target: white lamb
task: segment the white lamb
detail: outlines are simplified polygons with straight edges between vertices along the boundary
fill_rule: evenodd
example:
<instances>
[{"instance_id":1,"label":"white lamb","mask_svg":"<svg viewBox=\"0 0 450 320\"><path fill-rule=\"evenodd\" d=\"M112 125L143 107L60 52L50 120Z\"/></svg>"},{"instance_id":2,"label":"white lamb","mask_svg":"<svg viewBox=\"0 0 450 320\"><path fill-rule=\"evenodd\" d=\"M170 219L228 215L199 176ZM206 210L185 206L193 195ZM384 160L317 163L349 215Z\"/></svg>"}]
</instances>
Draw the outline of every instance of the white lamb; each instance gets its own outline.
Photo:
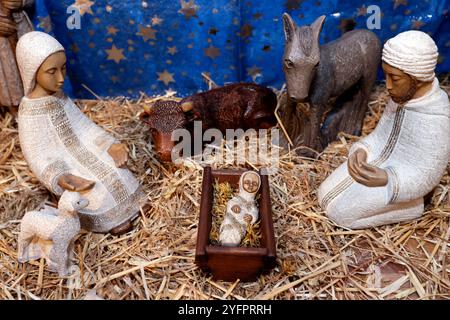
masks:
<instances>
[{"instance_id":1,"label":"white lamb","mask_svg":"<svg viewBox=\"0 0 450 320\"><path fill-rule=\"evenodd\" d=\"M32 260L42 258L46 258L49 271L58 272L60 277L67 276L70 264L70 254L73 248L73 241L80 230L80 223L77 211L84 208L89 204L87 199L83 198L79 193L73 192L65 191L58 202L58 209L47 206L39 211L31 211L26 213L21 222L21 228L18 240L18 260L22 263Z\"/></svg>"}]
</instances>

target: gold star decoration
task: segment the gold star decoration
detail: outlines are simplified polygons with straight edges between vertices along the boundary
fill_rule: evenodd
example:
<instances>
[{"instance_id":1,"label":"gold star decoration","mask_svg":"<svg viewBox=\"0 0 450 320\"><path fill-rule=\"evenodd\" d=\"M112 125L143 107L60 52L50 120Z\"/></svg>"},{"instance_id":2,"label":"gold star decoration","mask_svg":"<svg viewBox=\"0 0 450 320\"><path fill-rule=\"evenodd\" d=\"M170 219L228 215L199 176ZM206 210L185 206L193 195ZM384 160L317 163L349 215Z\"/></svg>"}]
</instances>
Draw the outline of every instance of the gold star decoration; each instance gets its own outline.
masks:
<instances>
[{"instance_id":1,"label":"gold star decoration","mask_svg":"<svg viewBox=\"0 0 450 320\"><path fill-rule=\"evenodd\" d=\"M85 12L86 13L93 15L93 12L91 8L95 3L95 2L88 0L76 0L74 4L72 4L72 6L78 9L80 13L81 16L84 16Z\"/></svg>"},{"instance_id":2,"label":"gold star decoration","mask_svg":"<svg viewBox=\"0 0 450 320\"><path fill-rule=\"evenodd\" d=\"M70 50L74 53L78 53L80 50L76 43L74 43L69 46Z\"/></svg>"},{"instance_id":3,"label":"gold star decoration","mask_svg":"<svg viewBox=\"0 0 450 320\"><path fill-rule=\"evenodd\" d=\"M198 7L193 0L186 1L180 0L181 8L178 12L184 15L187 20L188 20L192 17L197 17L197 13Z\"/></svg>"},{"instance_id":4,"label":"gold star decoration","mask_svg":"<svg viewBox=\"0 0 450 320\"><path fill-rule=\"evenodd\" d=\"M393 0L394 4L394 10L401 5L407 6L408 5L407 0Z\"/></svg>"},{"instance_id":5,"label":"gold star decoration","mask_svg":"<svg viewBox=\"0 0 450 320\"><path fill-rule=\"evenodd\" d=\"M287 10L290 11L296 10L300 9L300 6L303 1L304 0L287 0L285 5L286 5Z\"/></svg>"},{"instance_id":6,"label":"gold star decoration","mask_svg":"<svg viewBox=\"0 0 450 320\"><path fill-rule=\"evenodd\" d=\"M111 13L113 8L111 7L113 6L107 5L105 8L108 13Z\"/></svg>"},{"instance_id":7,"label":"gold star decoration","mask_svg":"<svg viewBox=\"0 0 450 320\"><path fill-rule=\"evenodd\" d=\"M113 26L109 26L107 27L108 33L109 34L110 34L114 36L116 35L119 30L117 29Z\"/></svg>"},{"instance_id":8,"label":"gold star decoration","mask_svg":"<svg viewBox=\"0 0 450 320\"><path fill-rule=\"evenodd\" d=\"M204 49L204 52L206 56L212 59L214 59L220 56L220 49L211 45L209 47Z\"/></svg>"},{"instance_id":9,"label":"gold star decoration","mask_svg":"<svg viewBox=\"0 0 450 320\"><path fill-rule=\"evenodd\" d=\"M419 20L413 20L412 23L412 28L415 29L420 29L423 25L424 27L425 23Z\"/></svg>"},{"instance_id":10,"label":"gold star decoration","mask_svg":"<svg viewBox=\"0 0 450 320\"><path fill-rule=\"evenodd\" d=\"M176 46L172 46L174 47L169 47L168 49L168 53L172 55L175 55L177 53L177 49Z\"/></svg>"},{"instance_id":11,"label":"gold star decoration","mask_svg":"<svg viewBox=\"0 0 450 320\"><path fill-rule=\"evenodd\" d=\"M135 34L142 36L144 41L145 42L146 42L151 39L154 40L156 40L156 36L157 30L153 29L149 26L143 27L145 26L139 25L139 30L141 30L137 33Z\"/></svg>"},{"instance_id":12,"label":"gold star decoration","mask_svg":"<svg viewBox=\"0 0 450 320\"><path fill-rule=\"evenodd\" d=\"M113 83L118 83L120 81L119 77L115 76L111 76L110 78Z\"/></svg>"},{"instance_id":13,"label":"gold star decoration","mask_svg":"<svg viewBox=\"0 0 450 320\"><path fill-rule=\"evenodd\" d=\"M357 9L357 17L362 16L366 16L367 14L367 9L365 5L363 5L363 6Z\"/></svg>"},{"instance_id":14,"label":"gold star decoration","mask_svg":"<svg viewBox=\"0 0 450 320\"><path fill-rule=\"evenodd\" d=\"M249 68L247 68L247 75L252 77L252 80L255 81L257 77L262 76L262 70L255 65L253 67Z\"/></svg>"},{"instance_id":15,"label":"gold star decoration","mask_svg":"<svg viewBox=\"0 0 450 320\"><path fill-rule=\"evenodd\" d=\"M171 73L166 70L165 69L162 73L158 73L157 71L158 77L158 81L162 81L167 87L171 82L175 82L175 81L173 77L173 73Z\"/></svg>"},{"instance_id":16,"label":"gold star decoration","mask_svg":"<svg viewBox=\"0 0 450 320\"><path fill-rule=\"evenodd\" d=\"M121 60L126 59L126 58L123 54L124 49L120 49L118 48L113 44L111 48L112 49L108 49L104 50L106 51L108 55L107 60L113 60L117 63L120 63Z\"/></svg>"},{"instance_id":17,"label":"gold star decoration","mask_svg":"<svg viewBox=\"0 0 450 320\"><path fill-rule=\"evenodd\" d=\"M164 20L160 18L156 15L154 16L153 16L151 21L153 26L158 25L160 25L163 21Z\"/></svg>"},{"instance_id":18,"label":"gold star decoration","mask_svg":"<svg viewBox=\"0 0 450 320\"><path fill-rule=\"evenodd\" d=\"M52 30L52 26L50 16L46 15L48 16L43 17L39 17L39 22L38 26L43 29L46 33L50 33Z\"/></svg>"},{"instance_id":19,"label":"gold star decoration","mask_svg":"<svg viewBox=\"0 0 450 320\"><path fill-rule=\"evenodd\" d=\"M242 26L240 33L241 37L244 39L249 37L252 36L253 31L253 27L249 24L246 24Z\"/></svg>"}]
</instances>

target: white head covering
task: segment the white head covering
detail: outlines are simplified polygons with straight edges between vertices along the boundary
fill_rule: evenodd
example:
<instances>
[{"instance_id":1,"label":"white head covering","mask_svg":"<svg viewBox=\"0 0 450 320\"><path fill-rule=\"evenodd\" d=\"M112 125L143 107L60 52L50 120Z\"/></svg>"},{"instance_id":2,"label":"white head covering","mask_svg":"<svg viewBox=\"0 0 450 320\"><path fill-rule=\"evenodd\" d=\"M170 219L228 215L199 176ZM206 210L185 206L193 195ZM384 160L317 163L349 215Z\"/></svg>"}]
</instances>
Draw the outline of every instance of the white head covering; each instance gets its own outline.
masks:
<instances>
[{"instance_id":1,"label":"white head covering","mask_svg":"<svg viewBox=\"0 0 450 320\"><path fill-rule=\"evenodd\" d=\"M403 32L393 38L389 39L384 46L382 56L382 60L393 67L397 68L421 81L428 82L433 80L435 76L434 71L437 63L438 53L438 49L432 38L427 34L420 31L413 30L409 31Z\"/></svg>"},{"instance_id":2,"label":"white head covering","mask_svg":"<svg viewBox=\"0 0 450 320\"><path fill-rule=\"evenodd\" d=\"M23 84L25 96L31 93L35 86L35 79L37 71L44 61L51 55L60 51L64 51L64 47L53 37L43 32L33 31L23 35L19 40L16 47L16 57Z\"/></svg>"}]
</instances>

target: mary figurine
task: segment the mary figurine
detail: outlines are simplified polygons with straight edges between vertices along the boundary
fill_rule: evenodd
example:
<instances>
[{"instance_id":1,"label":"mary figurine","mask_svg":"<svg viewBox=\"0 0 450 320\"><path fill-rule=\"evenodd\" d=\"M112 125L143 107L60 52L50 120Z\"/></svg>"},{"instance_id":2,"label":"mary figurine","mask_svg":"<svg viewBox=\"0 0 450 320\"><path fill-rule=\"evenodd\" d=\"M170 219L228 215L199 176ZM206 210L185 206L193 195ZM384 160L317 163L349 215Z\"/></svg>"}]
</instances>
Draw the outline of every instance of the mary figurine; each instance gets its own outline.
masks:
<instances>
[{"instance_id":1,"label":"mary figurine","mask_svg":"<svg viewBox=\"0 0 450 320\"><path fill-rule=\"evenodd\" d=\"M36 177L52 192L60 196L65 190L80 192L90 202L87 207L79 211L81 226L88 231L121 234L132 229L131 220L138 215L142 193L138 182L131 172L125 167L128 157L128 148L90 120L61 90L66 72L66 57L62 45L54 38L44 32L30 32L21 37L17 45L16 54L25 94L19 107L18 123L20 144L25 158Z\"/></svg>"}]
</instances>

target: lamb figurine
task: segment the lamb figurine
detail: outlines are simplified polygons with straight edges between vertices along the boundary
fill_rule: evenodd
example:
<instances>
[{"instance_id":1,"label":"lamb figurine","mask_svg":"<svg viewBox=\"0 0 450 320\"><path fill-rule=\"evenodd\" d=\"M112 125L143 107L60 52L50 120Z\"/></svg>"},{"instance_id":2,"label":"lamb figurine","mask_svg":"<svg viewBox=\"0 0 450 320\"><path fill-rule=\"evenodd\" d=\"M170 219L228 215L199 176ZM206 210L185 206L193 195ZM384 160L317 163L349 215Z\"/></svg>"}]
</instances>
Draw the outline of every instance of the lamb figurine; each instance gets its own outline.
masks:
<instances>
[{"instance_id":1,"label":"lamb figurine","mask_svg":"<svg viewBox=\"0 0 450 320\"><path fill-rule=\"evenodd\" d=\"M247 226L257 222L259 215L259 211L255 201L255 197L260 187L261 181L260 177L255 171L247 171L242 174L239 183L239 194L235 196L228 202L225 216L220 228L219 241L223 246L238 246L246 235Z\"/></svg>"},{"instance_id":2,"label":"lamb figurine","mask_svg":"<svg viewBox=\"0 0 450 320\"><path fill-rule=\"evenodd\" d=\"M39 211L33 211L27 212L21 221L21 228L18 240L18 260L22 263L32 260L42 258L46 258L49 271L58 272L60 277L67 276L70 262L70 254L72 251L74 238L80 232L80 223L77 211L84 208L89 204L88 200L84 198L77 192L65 191L59 200L57 209L47 206Z\"/></svg>"}]
</instances>

